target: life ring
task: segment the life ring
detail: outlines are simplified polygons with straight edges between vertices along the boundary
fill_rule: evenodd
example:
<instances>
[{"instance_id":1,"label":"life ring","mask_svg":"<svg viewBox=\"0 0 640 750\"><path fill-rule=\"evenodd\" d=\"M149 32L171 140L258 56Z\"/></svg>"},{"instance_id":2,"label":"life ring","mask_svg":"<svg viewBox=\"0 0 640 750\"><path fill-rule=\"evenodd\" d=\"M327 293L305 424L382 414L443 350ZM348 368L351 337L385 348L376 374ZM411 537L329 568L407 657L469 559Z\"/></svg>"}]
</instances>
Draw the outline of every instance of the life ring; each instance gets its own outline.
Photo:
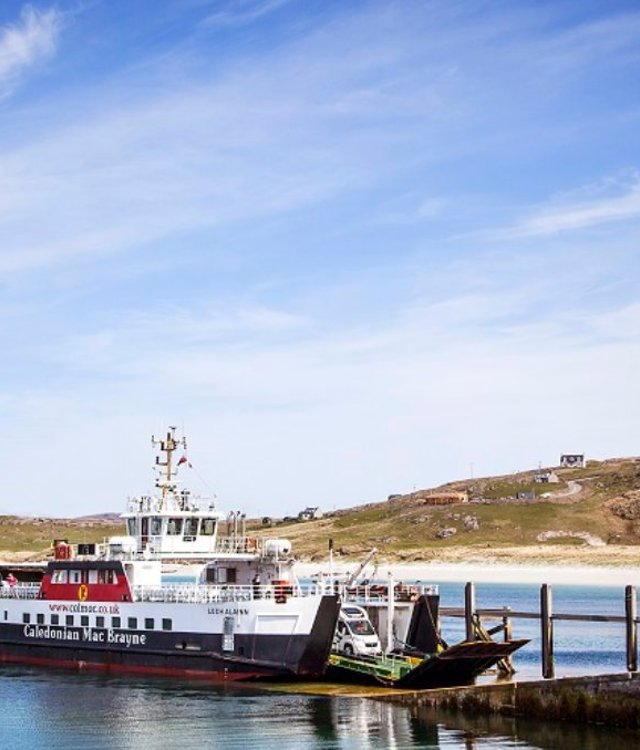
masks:
<instances>
[{"instance_id":1,"label":"life ring","mask_svg":"<svg viewBox=\"0 0 640 750\"><path fill-rule=\"evenodd\" d=\"M81 584L78 588L78 593L77 591L78 599L81 601L86 601L88 597L88 586L85 584Z\"/></svg>"},{"instance_id":2,"label":"life ring","mask_svg":"<svg viewBox=\"0 0 640 750\"><path fill-rule=\"evenodd\" d=\"M257 540L254 538L247 538L246 545L247 550L248 552L252 552L256 551L257 547Z\"/></svg>"},{"instance_id":3,"label":"life ring","mask_svg":"<svg viewBox=\"0 0 640 750\"><path fill-rule=\"evenodd\" d=\"M288 582L285 580L273 580L272 582L274 589L274 598L276 603L282 604L286 603L287 599L287 593L290 593L290 588L286 586Z\"/></svg>"}]
</instances>

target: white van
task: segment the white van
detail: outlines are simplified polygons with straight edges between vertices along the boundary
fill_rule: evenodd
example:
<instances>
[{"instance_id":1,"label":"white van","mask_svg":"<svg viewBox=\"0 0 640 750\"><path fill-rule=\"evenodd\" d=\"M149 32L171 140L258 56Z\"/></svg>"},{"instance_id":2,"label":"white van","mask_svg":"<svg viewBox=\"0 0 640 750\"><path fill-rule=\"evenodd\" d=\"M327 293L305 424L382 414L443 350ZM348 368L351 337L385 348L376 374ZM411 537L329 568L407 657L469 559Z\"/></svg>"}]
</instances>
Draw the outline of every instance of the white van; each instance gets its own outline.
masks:
<instances>
[{"instance_id":1,"label":"white van","mask_svg":"<svg viewBox=\"0 0 640 750\"><path fill-rule=\"evenodd\" d=\"M377 656L382 653L380 640L371 623L365 610L357 605L347 605L341 608L333 643L333 650L337 653L350 657Z\"/></svg>"}]
</instances>

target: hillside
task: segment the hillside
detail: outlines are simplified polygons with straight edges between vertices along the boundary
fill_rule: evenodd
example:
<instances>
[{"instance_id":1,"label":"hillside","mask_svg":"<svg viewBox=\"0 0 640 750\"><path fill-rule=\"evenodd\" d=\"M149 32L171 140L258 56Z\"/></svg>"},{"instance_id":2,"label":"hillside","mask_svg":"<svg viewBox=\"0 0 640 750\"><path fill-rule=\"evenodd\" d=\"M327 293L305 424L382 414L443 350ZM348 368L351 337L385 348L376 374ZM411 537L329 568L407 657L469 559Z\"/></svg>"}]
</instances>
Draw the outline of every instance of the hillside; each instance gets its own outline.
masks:
<instances>
[{"instance_id":1,"label":"hillside","mask_svg":"<svg viewBox=\"0 0 640 750\"><path fill-rule=\"evenodd\" d=\"M393 495L387 500L329 513L316 520L277 522L270 528L255 520L249 527L252 535L263 537L283 536L292 540L296 556L310 561L327 558L328 540L333 539L335 559L361 559L373 546L379 549L379 558L390 561L471 560L514 562L573 561L607 564L640 564L640 458L624 458L589 462L584 469L538 470L503 476L460 481L406 495ZM0 517L0 557L39 558L49 549L52 538L63 538L73 542L101 541L112 534L121 534L125 531L113 513L74 519ZM541 484L534 480L542 475L551 480Z\"/></svg>"},{"instance_id":2,"label":"hillside","mask_svg":"<svg viewBox=\"0 0 640 750\"><path fill-rule=\"evenodd\" d=\"M606 563L623 562L640 565L640 458L589 461L585 469L554 469L554 482L543 484L535 483L536 475L545 474L545 469L509 475L454 482L436 488L391 497L387 501L368 504L327 514L319 520L278 524L267 531L256 526L256 533L284 536L292 540L296 553L307 559L326 559L329 538L333 539L336 557L360 558L375 545L385 559L399 561L454 560L471 559L532 562L572 559ZM447 498L455 499L455 493L467 494L469 501L442 505L432 504ZM522 493L530 499L517 499Z\"/></svg>"}]
</instances>

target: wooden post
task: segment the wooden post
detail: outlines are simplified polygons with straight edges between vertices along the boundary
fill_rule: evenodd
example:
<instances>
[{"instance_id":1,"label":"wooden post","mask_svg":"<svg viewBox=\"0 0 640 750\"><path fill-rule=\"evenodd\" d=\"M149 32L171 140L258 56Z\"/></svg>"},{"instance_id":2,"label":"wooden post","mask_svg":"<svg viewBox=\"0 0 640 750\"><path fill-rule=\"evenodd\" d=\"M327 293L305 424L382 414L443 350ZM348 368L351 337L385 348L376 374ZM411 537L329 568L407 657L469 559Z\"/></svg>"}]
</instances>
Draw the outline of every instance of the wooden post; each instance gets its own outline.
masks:
<instances>
[{"instance_id":1,"label":"wooden post","mask_svg":"<svg viewBox=\"0 0 640 750\"><path fill-rule=\"evenodd\" d=\"M626 652L627 668L629 672L636 672L638 669L637 644L637 636L636 621L637 613L636 590L634 586L629 585L625 587L625 605L626 627Z\"/></svg>"},{"instance_id":2,"label":"wooden post","mask_svg":"<svg viewBox=\"0 0 640 750\"><path fill-rule=\"evenodd\" d=\"M505 615L502 619L503 624L504 642L510 642L512 635L512 626L509 617ZM508 674L514 674L515 670L512 663L511 654L503 659L505 669L504 671Z\"/></svg>"},{"instance_id":3,"label":"wooden post","mask_svg":"<svg viewBox=\"0 0 640 750\"><path fill-rule=\"evenodd\" d=\"M552 605L552 590L550 584L543 584L541 588L540 597L541 643L542 641L542 675L545 679L554 677L553 636Z\"/></svg>"},{"instance_id":4,"label":"wooden post","mask_svg":"<svg viewBox=\"0 0 640 750\"><path fill-rule=\"evenodd\" d=\"M474 618L476 609L475 596L475 587L473 582L467 582L465 586L465 613L466 635L466 641L472 641L476 640L476 636L474 622Z\"/></svg>"}]
</instances>

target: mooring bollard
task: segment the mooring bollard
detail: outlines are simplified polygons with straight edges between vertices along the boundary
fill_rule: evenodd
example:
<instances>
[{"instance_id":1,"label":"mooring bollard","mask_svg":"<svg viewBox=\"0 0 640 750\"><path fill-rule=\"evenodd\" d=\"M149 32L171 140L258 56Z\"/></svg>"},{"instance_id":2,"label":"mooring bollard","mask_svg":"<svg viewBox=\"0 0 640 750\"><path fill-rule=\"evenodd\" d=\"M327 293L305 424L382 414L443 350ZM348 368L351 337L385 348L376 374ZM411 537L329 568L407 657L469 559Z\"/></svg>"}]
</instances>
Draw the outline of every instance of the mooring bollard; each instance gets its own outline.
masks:
<instances>
[{"instance_id":1,"label":"mooring bollard","mask_svg":"<svg viewBox=\"0 0 640 750\"><path fill-rule=\"evenodd\" d=\"M540 597L541 640L542 644L542 675L545 679L554 677L553 636L552 603L552 592L551 585L547 584L543 584L541 588Z\"/></svg>"},{"instance_id":2,"label":"mooring bollard","mask_svg":"<svg viewBox=\"0 0 640 750\"><path fill-rule=\"evenodd\" d=\"M637 644L637 628L636 626L637 612L636 587L629 585L625 586L625 606L626 628L626 650L627 670L635 673L638 669Z\"/></svg>"},{"instance_id":3,"label":"mooring bollard","mask_svg":"<svg viewBox=\"0 0 640 750\"><path fill-rule=\"evenodd\" d=\"M473 582L467 582L465 586L465 614L466 636L466 641L472 641L476 640L476 636L474 620L476 610L475 597L475 587Z\"/></svg>"}]
</instances>

